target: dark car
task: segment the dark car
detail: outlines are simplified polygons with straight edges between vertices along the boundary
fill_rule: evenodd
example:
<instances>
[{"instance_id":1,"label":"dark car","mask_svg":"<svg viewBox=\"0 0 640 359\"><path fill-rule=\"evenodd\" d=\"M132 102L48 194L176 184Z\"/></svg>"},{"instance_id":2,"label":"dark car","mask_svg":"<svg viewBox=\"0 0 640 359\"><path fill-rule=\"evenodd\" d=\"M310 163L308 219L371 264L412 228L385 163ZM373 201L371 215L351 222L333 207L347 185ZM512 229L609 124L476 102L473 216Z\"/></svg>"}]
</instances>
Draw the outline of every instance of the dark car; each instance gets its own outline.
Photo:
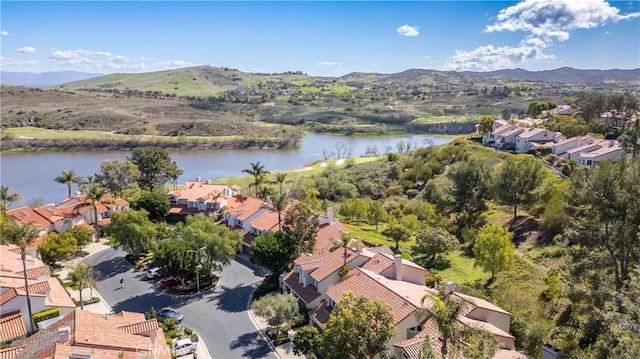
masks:
<instances>
[{"instance_id":1,"label":"dark car","mask_svg":"<svg viewBox=\"0 0 640 359\"><path fill-rule=\"evenodd\" d=\"M183 314L169 308L165 308L156 313L157 320L161 322L165 320L170 318L175 319L180 323L183 319Z\"/></svg>"},{"instance_id":2,"label":"dark car","mask_svg":"<svg viewBox=\"0 0 640 359\"><path fill-rule=\"evenodd\" d=\"M159 282L159 287L162 288L166 288L175 286L181 284L181 282L180 278L171 276L172 277L167 277L163 279Z\"/></svg>"}]
</instances>

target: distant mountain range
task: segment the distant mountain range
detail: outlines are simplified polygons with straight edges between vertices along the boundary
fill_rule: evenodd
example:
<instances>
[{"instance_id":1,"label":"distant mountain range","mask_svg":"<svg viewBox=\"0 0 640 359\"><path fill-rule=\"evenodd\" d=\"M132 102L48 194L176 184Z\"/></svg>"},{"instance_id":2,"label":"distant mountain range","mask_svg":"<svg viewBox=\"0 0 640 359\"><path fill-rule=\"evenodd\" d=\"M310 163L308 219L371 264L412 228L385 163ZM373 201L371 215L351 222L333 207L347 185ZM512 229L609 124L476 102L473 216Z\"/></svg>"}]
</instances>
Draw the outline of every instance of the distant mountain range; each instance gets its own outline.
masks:
<instances>
[{"instance_id":1,"label":"distant mountain range","mask_svg":"<svg viewBox=\"0 0 640 359\"><path fill-rule=\"evenodd\" d=\"M478 78L513 81L524 81L545 82L567 84L596 84L618 82L630 83L635 82L640 83L640 68L632 69L584 70L567 67L541 71L530 71L518 68L484 72L476 72L466 71L460 72L419 69L410 69L402 72L391 74L353 72L337 78L344 81L350 81L378 83L425 83L433 82L460 83L466 82L473 78ZM220 80L230 73L235 73L236 78L227 82L238 82L238 77L245 78L258 78L267 74L258 74L244 73L231 68L223 71L219 68L207 66L200 66L159 72L103 75L105 74L70 71L35 73L0 71L0 83L7 85L14 85L36 87L47 87L87 80L92 80L85 85L100 85L104 77L105 84L111 85L103 87L120 87L130 81L136 82L143 79L148 84L155 74L170 74L187 72L203 74L214 84L221 86ZM315 77L298 74L308 78ZM131 88L136 88L135 83ZM79 83L80 87L85 84Z\"/></svg>"},{"instance_id":2,"label":"distant mountain range","mask_svg":"<svg viewBox=\"0 0 640 359\"><path fill-rule=\"evenodd\" d=\"M34 87L44 87L58 85L66 83L78 81L104 76L104 74L98 73L90 73L74 71L45 72L41 73L18 72L0 71L0 84Z\"/></svg>"},{"instance_id":3,"label":"distant mountain range","mask_svg":"<svg viewBox=\"0 0 640 359\"><path fill-rule=\"evenodd\" d=\"M582 70L569 67L563 67L558 69L539 71L529 71L522 69L510 69L487 72L460 72L463 74L482 77L501 78L508 80L530 81L553 82L557 83L578 84L612 82L616 81L627 82L640 81L640 68L625 70L618 69L602 70Z\"/></svg>"}]
</instances>

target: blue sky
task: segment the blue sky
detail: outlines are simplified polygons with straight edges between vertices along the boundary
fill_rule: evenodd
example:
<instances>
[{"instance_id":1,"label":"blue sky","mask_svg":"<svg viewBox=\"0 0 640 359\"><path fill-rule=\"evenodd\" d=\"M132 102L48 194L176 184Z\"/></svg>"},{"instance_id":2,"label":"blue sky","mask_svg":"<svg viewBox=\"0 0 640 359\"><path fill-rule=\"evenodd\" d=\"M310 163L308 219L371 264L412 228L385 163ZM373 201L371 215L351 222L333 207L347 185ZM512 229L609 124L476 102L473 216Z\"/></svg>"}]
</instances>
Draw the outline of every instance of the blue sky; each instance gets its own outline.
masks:
<instances>
[{"instance_id":1,"label":"blue sky","mask_svg":"<svg viewBox=\"0 0 640 359\"><path fill-rule=\"evenodd\" d=\"M70 70L101 73L153 71L198 65L227 66L250 72L302 71L310 75L339 76L353 71L391 73L413 68L485 71L517 67L532 70L542 70L568 66L583 69L640 68L640 1L568 0L478 1L347 2L309 1L287 2L224 2L220 1L176 2L162 1L128 2L90 1L57 2L5 1L1 3L1 70L35 72Z\"/></svg>"}]
</instances>

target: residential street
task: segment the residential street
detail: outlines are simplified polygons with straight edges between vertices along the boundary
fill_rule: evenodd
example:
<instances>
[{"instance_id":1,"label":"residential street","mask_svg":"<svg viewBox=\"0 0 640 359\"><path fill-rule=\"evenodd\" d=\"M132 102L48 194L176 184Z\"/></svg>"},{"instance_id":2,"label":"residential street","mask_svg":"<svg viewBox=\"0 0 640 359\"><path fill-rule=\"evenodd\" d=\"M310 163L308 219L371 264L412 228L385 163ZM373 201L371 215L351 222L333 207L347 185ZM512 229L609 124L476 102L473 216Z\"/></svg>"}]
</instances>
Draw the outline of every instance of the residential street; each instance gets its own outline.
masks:
<instances>
[{"instance_id":1,"label":"residential street","mask_svg":"<svg viewBox=\"0 0 640 359\"><path fill-rule=\"evenodd\" d=\"M166 307L170 307L184 314L183 325L191 328L201 335L207 346L212 358L278 358L270 346L262 337L249 315L247 308L249 299L253 289L252 285L261 280L260 274L242 258L236 259L220 273L221 278L215 289L188 296L172 296L164 293L157 287L159 279L147 280L144 272L135 272L124 258L125 252L108 248L86 258L85 262L93 266L95 271L99 274L98 291L115 313L123 310L139 312L147 312L152 305L156 310ZM124 288L120 288L120 279L124 279Z\"/></svg>"}]
</instances>

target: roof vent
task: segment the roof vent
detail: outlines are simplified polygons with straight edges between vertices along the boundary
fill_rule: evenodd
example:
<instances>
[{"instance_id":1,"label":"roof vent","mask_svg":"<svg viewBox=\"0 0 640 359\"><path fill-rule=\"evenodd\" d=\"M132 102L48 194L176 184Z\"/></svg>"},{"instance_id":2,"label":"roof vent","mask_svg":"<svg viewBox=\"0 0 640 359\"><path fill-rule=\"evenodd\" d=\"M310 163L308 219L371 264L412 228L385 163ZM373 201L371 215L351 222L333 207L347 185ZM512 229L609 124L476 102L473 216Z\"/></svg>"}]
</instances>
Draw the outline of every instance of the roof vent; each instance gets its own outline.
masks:
<instances>
[{"instance_id":1,"label":"roof vent","mask_svg":"<svg viewBox=\"0 0 640 359\"><path fill-rule=\"evenodd\" d=\"M79 353L70 353L69 358L72 359L90 359L92 358L91 354Z\"/></svg>"},{"instance_id":2,"label":"roof vent","mask_svg":"<svg viewBox=\"0 0 640 359\"><path fill-rule=\"evenodd\" d=\"M58 330L58 343L65 343L69 341L70 339L70 334L71 330L69 326L63 326L65 327L60 327Z\"/></svg>"}]
</instances>

